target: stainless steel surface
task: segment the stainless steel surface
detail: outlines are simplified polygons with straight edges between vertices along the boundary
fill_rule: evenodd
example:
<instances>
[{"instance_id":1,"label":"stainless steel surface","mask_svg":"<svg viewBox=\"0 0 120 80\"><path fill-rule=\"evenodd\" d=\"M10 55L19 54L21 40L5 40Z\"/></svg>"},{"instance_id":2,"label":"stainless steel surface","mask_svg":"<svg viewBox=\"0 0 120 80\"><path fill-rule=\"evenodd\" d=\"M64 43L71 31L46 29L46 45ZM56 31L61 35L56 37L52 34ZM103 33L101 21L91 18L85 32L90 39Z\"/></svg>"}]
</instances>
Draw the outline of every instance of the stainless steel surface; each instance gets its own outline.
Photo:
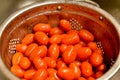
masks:
<instances>
[{"instance_id":1,"label":"stainless steel surface","mask_svg":"<svg viewBox=\"0 0 120 80\"><path fill-rule=\"evenodd\" d=\"M33 0L28 0L30 1L26 0L0 0L0 23L8 17L9 15L10 14L22 6L22 7L25 6L21 4L23 4L27 5L31 3L31 1L35 1ZM98 1L98 3L101 7L102 8L104 9L114 16L118 21L120 24L120 0L96 0L97 3ZM120 70L110 79L111 80L119 80L120 78ZM7 78L3 76L2 72L0 72L0 80L7 80ZM42 0L37 0L40 1Z\"/></svg>"}]
</instances>

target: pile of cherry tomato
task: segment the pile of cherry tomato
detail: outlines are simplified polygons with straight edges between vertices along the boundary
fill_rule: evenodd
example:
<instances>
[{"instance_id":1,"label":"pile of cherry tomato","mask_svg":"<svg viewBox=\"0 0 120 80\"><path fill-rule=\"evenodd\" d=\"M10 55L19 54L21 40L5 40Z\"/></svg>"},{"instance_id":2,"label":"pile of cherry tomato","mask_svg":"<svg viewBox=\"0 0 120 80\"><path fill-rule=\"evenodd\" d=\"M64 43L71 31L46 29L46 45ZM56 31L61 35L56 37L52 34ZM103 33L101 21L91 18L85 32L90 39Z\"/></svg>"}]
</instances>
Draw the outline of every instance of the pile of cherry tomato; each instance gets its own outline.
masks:
<instances>
[{"instance_id":1,"label":"pile of cherry tomato","mask_svg":"<svg viewBox=\"0 0 120 80\"><path fill-rule=\"evenodd\" d=\"M63 19L61 21L60 19L59 26L57 27L52 27L48 24L44 23L40 23L36 24L33 28L33 33L30 33L26 35L25 36L22 40L21 43L16 45L16 53L13 55L12 60L12 65L11 69L12 73L23 80L94 80L99 77L103 75L106 69L106 65L103 62L103 57L102 50L98 48L96 43L94 40L94 35L87 30L86 29L82 29L78 31L76 30L71 30L71 25L68 20Z\"/></svg>"}]
</instances>

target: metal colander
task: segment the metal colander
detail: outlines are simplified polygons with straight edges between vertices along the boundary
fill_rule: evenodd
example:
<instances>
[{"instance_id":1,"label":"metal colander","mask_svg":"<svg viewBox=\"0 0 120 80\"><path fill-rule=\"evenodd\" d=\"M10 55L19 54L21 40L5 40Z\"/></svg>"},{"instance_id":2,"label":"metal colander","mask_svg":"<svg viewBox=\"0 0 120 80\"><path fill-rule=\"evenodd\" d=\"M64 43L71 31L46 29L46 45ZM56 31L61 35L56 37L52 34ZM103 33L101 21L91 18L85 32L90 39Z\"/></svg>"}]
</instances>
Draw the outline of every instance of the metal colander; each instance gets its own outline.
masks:
<instances>
[{"instance_id":1,"label":"metal colander","mask_svg":"<svg viewBox=\"0 0 120 80\"><path fill-rule=\"evenodd\" d=\"M27 7L25 7L16 12L9 17L1 26L2 26L0 34L1 38L0 39L0 56L1 56L0 60L2 65L1 66L2 71L3 71L8 78L12 80L16 80L19 79L10 72L11 63L11 59L13 55L15 52L15 48L16 44L20 43L20 42L26 34L31 33L32 31L33 26L37 24L38 23L48 23L53 27L59 26L58 25L60 20L63 19L69 20L72 26L72 29L78 30L82 28L89 30L95 37L95 40L98 45L98 47L102 49L104 54L104 62L107 66L107 72L101 77L97 80L104 80L108 79L118 70L119 66L120 60L119 61L120 56L119 52L120 48L120 29L118 24L114 18L106 12L98 7L95 6L84 2L78 2L80 3L73 1L65 1L49 2L50 1L42 3L37 3Z\"/></svg>"}]
</instances>

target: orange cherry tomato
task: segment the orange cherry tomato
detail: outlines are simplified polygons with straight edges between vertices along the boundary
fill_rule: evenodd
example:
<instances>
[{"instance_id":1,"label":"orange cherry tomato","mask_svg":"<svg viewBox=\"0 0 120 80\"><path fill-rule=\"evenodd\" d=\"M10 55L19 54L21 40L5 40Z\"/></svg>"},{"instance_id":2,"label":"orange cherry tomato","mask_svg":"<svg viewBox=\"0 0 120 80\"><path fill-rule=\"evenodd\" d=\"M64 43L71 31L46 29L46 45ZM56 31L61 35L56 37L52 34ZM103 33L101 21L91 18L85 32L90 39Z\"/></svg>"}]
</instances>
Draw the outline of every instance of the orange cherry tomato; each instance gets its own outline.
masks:
<instances>
[{"instance_id":1,"label":"orange cherry tomato","mask_svg":"<svg viewBox=\"0 0 120 80\"><path fill-rule=\"evenodd\" d=\"M68 34L78 34L78 31L76 30L71 30L66 33Z\"/></svg>"},{"instance_id":2,"label":"orange cherry tomato","mask_svg":"<svg viewBox=\"0 0 120 80\"><path fill-rule=\"evenodd\" d=\"M98 71L97 73L96 71L95 78L98 78L102 76L103 74L103 72L102 71Z\"/></svg>"},{"instance_id":3,"label":"orange cherry tomato","mask_svg":"<svg viewBox=\"0 0 120 80\"><path fill-rule=\"evenodd\" d=\"M22 57L20 61L20 67L24 69L28 69L31 65L31 61L26 57Z\"/></svg>"},{"instance_id":4,"label":"orange cherry tomato","mask_svg":"<svg viewBox=\"0 0 120 80\"><path fill-rule=\"evenodd\" d=\"M60 68L57 73L57 75L61 78L65 80L73 80L75 78L75 74L72 73L74 73L73 69L69 68Z\"/></svg>"},{"instance_id":5,"label":"orange cherry tomato","mask_svg":"<svg viewBox=\"0 0 120 80\"><path fill-rule=\"evenodd\" d=\"M59 24L61 29L65 31L67 31L71 30L71 26L72 27L69 21L68 21L64 19L60 20Z\"/></svg>"},{"instance_id":6,"label":"orange cherry tomato","mask_svg":"<svg viewBox=\"0 0 120 80\"><path fill-rule=\"evenodd\" d=\"M84 40L86 42L91 42L95 39L94 38L93 34L88 31L89 30L81 29L79 32L80 39Z\"/></svg>"},{"instance_id":7,"label":"orange cherry tomato","mask_svg":"<svg viewBox=\"0 0 120 80\"><path fill-rule=\"evenodd\" d=\"M48 36L43 32L36 32L35 35L35 39L38 44L43 45L47 45L49 40Z\"/></svg>"},{"instance_id":8,"label":"orange cherry tomato","mask_svg":"<svg viewBox=\"0 0 120 80\"><path fill-rule=\"evenodd\" d=\"M73 68L74 73L72 74L75 74L75 78L73 79L77 79L81 76L81 72L79 66L75 63L74 62L69 65L69 66L72 70Z\"/></svg>"},{"instance_id":9,"label":"orange cherry tomato","mask_svg":"<svg viewBox=\"0 0 120 80\"><path fill-rule=\"evenodd\" d=\"M17 52L13 55L12 60L12 65L18 65L20 62L23 56L23 54L19 52Z\"/></svg>"},{"instance_id":10,"label":"orange cherry tomato","mask_svg":"<svg viewBox=\"0 0 120 80\"><path fill-rule=\"evenodd\" d=\"M87 80L96 80L96 79L92 77L88 77L90 78L87 78Z\"/></svg>"},{"instance_id":11,"label":"orange cherry tomato","mask_svg":"<svg viewBox=\"0 0 120 80\"><path fill-rule=\"evenodd\" d=\"M48 57L44 57L43 60L48 64L46 65L50 68L55 68L56 66L56 60L52 59L54 58Z\"/></svg>"},{"instance_id":12,"label":"orange cherry tomato","mask_svg":"<svg viewBox=\"0 0 120 80\"><path fill-rule=\"evenodd\" d=\"M80 41L78 34L65 34L63 38L62 39L61 43L65 44L72 45L79 43Z\"/></svg>"},{"instance_id":13,"label":"orange cherry tomato","mask_svg":"<svg viewBox=\"0 0 120 80\"><path fill-rule=\"evenodd\" d=\"M35 73L35 70L33 69L28 69L30 70L25 71L24 76L25 79L32 79Z\"/></svg>"},{"instance_id":14,"label":"orange cherry tomato","mask_svg":"<svg viewBox=\"0 0 120 80\"><path fill-rule=\"evenodd\" d=\"M47 69L47 63L39 57L38 56L33 59L34 66L38 69L44 68Z\"/></svg>"},{"instance_id":15,"label":"orange cherry tomato","mask_svg":"<svg viewBox=\"0 0 120 80\"><path fill-rule=\"evenodd\" d=\"M60 53L59 49L59 46L56 44L51 44L48 51L48 56L56 60L59 56L59 51Z\"/></svg>"},{"instance_id":16,"label":"orange cherry tomato","mask_svg":"<svg viewBox=\"0 0 120 80\"><path fill-rule=\"evenodd\" d=\"M44 69L40 68L42 69L37 70L34 75L32 79L30 80L45 80L47 77L47 71L48 70Z\"/></svg>"},{"instance_id":17,"label":"orange cherry tomato","mask_svg":"<svg viewBox=\"0 0 120 80\"><path fill-rule=\"evenodd\" d=\"M74 46L77 52L79 49L80 47L81 49L82 45L78 43L79 44L75 44Z\"/></svg>"},{"instance_id":18,"label":"orange cherry tomato","mask_svg":"<svg viewBox=\"0 0 120 80\"><path fill-rule=\"evenodd\" d=\"M58 60L57 62L56 69L65 68L67 68L67 66L62 60Z\"/></svg>"},{"instance_id":19,"label":"orange cherry tomato","mask_svg":"<svg viewBox=\"0 0 120 80\"><path fill-rule=\"evenodd\" d=\"M87 45L85 42L81 41L79 43L82 47L86 47Z\"/></svg>"},{"instance_id":20,"label":"orange cherry tomato","mask_svg":"<svg viewBox=\"0 0 120 80\"><path fill-rule=\"evenodd\" d=\"M103 57L99 54L94 52L90 57L90 64L91 62L92 66L96 66L94 67L101 65L103 61Z\"/></svg>"},{"instance_id":21,"label":"orange cherry tomato","mask_svg":"<svg viewBox=\"0 0 120 80\"><path fill-rule=\"evenodd\" d=\"M82 65L81 64L81 62L79 61L74 61L74 63L78 66Z\"/></svg>"},{"instance_id":22,"label":"orange cherry tomato","mask_svg":"<svg viewBox=\"0 0 120 80\"><path fill-rule=\"evenodd\" d=\"M37 47L39 46L35 43L31 43L27 48L25 54L25 56L30 56L30 55L36 47Z\"/></svg>"},{"instance_id":23,"label":"orange cherry tomato","mask_svg":"<svg viewBox=\"0 0 120 80\"><path fill-rule=\"evenodd\" d=\"M79 77L78 80L87 80L87 79L83 77Z\"/></svg>"},{"instance_id":24,"label":"orange cherry tomato","mask_svg":"<svg viewBox=\"0 0 120 80\"><path fill-rule=\"evenodd\" d=\"M67 64L71 63L71 62L75 61L76 57L77 57L77 53L74 47L75 46L68 46L64 53L62 55L63 61Z\"/></svg>"},{"instance_id":25,"label":"orange cherry tomato","mask_svg":"<svg viewBox=\"0 0 120 80\"><path fill-rule=\"evenodd\" d=\"M39 23L35 25L33 29L36 33L38 31L45 32L46 33L50 31L51 27L49 24L41 23Z\"/></svg>"},{"instance_id":26,"label":"orange cherry tomato","mask_svg":"<svg viewBox=\"0 0 120 80\"><path fill-rule=\"evenodd\" d=\"M51 29L49 33L50 36L57 34L63 34L64 33L60 28L56 27L55 27Z\"/></svg>"},{"instance_id":27,"label":"orange cherry tomato","mask_svg":"<svg viewBox=\"0 0 120 80\"><path fill-rule=\"evenodd\" d=\"M60 47L60 54L61 54L67 49L67 45L65 44L61 44Z\"/></svg>"},{"instance_id":28,"label":"orange cherry tomato","mask_svg":"<svg viewBox=\"0 0 120 80\"><path fill-rule=\"evenodd\" d=\"M90 57L91 53L92 55L92 50L88 47L82 47L78 49L77 54L78 60L83 60L81 61L86 60Z\"/></svg>"},{"instance_id":29,"label":"orange cherry tomato","mask_svg":"<svg viewBox=\"0 0 120 80\"><path fill-rule=\"evenodd\" d=\"M95 68L97 69L95 70L105 72L106 68L106 65L103 63Z\"/></svg>"},{"instance_id":30,"label":"orange cherry tomato","mask_svg":"<svg viewBox=\"0 0 120 80\"><path fill-rule=\"evenodd\" d=\"M27 45L23 44L17 44L16 47L16 51L23 53L26 51L27 47Z\"/></svg>"},{"instance_id":31,"label":"orange cherry tomato","mask_svg":"<svg viewBox=\"0 0 120 80\"><path fill-rule=\"evenodd\" d=\"M96 43L94 42L89 42L88 45L89 48L92 48L90 49L94 51L98 48Z\"/></svg>"},{"instance_id":32,"label":"orange cherry tomato","mask_svg":"<svg viewBox=\"0 0 120 80\"><path fill-rule=\"evenodd\" d=\"M56 34L58 35L53 35L49 40L50 44L56 43L57 44L61 43L62 37L63 36Z\"/></svg>"},{"instance_id":33,"label":"orange cherry tomato","mask_svg":"<svg viewBox=\"0 0 120 80\"><path fill-rule=\"evenodd\" d=\"M99 49L97 49L93 52L100 54L102 57L103 55L103 51L102 50L98 48Z\"/></svg>"},{"instance_id":34,"label":"orange cherry tomato","mask_svg":"<svg viewBox=\"0 0 120 80\"><path fill-rule=\"evenodd\" d=\"M58 80L54 78L56 77L50 76L46 79L44 80Z\"/></svg>"},{"instance_id":35,"label":"orange cherry tomato","mask_svg":"<svg viewBox=\"0 0 120 80\"><path fill-rule=\"evenodd\" d=\"M22 68L17 65L13 65L11 68L11 72L17 76L21 78L24 76L24 72L25 72Z\"/></svg>"},{"instance_id":36,"label":"orange cherry tomato","mask_svg":"<svg viewBox=\"0 0 120 80\"><path fill-rule=\"evenodd\" d=\"M82 76L86 77L90 77L93 73L92 65L88 62L82 62L80 67L81 69Z\"/></svg>"},{"instance_id":37,"label":"orange cherry tomato","mask_svg":"<svg viewBox=\"0 0 120 80\"><path fill-rule=\"evenodd\" d=\"M45 57L47 53L47 47L43 45L40 46L35 48L30 55L30 60L31 60L35 59L33 58L37 56L41 57Z\"/></svg>"},{"instance_id":38,"label":"orange cherry tomato","mask_svg":"<svg viewBox=\"0 0 120 80\"><path fill-rule=\"evenodd\" d=\"M31 34L28 34L23 38L21 42L23 43L21 44L26 44L26 45L30 44L34 42L34 34L30 33Z\"/></svg>"}]
</instances>

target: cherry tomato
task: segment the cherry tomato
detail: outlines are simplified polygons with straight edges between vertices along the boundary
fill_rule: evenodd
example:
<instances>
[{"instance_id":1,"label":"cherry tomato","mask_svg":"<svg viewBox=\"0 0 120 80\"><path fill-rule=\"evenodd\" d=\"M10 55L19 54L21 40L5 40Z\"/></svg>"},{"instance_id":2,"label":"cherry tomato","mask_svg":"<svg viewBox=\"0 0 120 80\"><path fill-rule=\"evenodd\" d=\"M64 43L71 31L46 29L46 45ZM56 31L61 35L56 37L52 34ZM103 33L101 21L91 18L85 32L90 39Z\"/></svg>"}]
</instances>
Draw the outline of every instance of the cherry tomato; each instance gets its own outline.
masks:
<instances>
[{"instance_id":1,"label":"cherry tomato","mask_svg":"<svg viewBox=\"0 0 120 80\"><path fill-rule=\"evenodd\" d=\"M62 37L61 35L53 35L49 40L50 44L56 43L57 44L61 43Z\"/></svg>"},{"instance_id":2,"label":"cherry tomato","mask_svg":"<svg viewBox=\"0 0 120 80\"><path fill-rule=\"evenodd\" d=\"M24 77L26 79L32 79L33 75L34 77L35 71L34 69L30 69L26 71L25 70Z\"/></svg>"},{"instance_id":3,"label":"cherry tomato","mask_svg":"<svg viewBox=\"0 0 120 80\"><path fill-rule=\"evenodd\" d=\"M18 65L20 62L23 56L23 54L19 52L17 52L13 55L12 60L12 65Z\"/></svg>"},{"instance_id":4,"label":"cherry tomato","mask_svg":"<svg viewBox=\"0 0 120 80\"><path fill-rule=\"evenodd\" d=\"M77 52L79 49L80 47L81 49L82 45L78 43L79 44L75 44L74 46Z\"/></svg>"},{"instance_id":5,"label":"cherry tomato","mask_svg":"<svg viewBox=\"0 0 120 80\"><path fill-rule=\"evenodd\" d=\"M71 62L75 61L77 54L76 50L75 50L74 46L68 46L64 53L62 55L63 61L67 64L71 63Z\"/></svg>"},{"instance_id":6,"label":"cherry tomato","mask_svg":"<svg viewBox=\"0 0 120 80\"><path fill-rule=\"evenodd\" d=\"M50 31L51 27L49 24L41 23L39 23L35 25L33 29L36 33L38 31L45 32L46 33Z\"/></svg>"},{"instance_id":7,"label":"cherry tomato","mask_svg":"<svg viewBox=\"0 0 120 80\"><path fill-rule=\"evenodd\" d=\"M54 78L56 77L50 76L46 79L44 80L58 80Z\"/></svg>"},{"instance_id":8,"label":"cherry tomato","mask_svg":"<svg viewBox=\"0 0 120 80\"><path fill-rule=\"evenodd\" d=\"M103 51L102 50L98 48L99 49L97 49L93 52L100 54L102 57L103 55Z\"/></svg>"},{"instance_id":9,"label":"cherry tomato","mask_svg":"<svg viewBox=\"0 0 120 80\"><path fill-rule=\"evenodd\" d=\"M51 29L49 33L50 36L57 34L63 34L64 33L60 28L56 27L55 27Z\"/></svg>"},{"instance_id":10,"label":"cherry tomato","mask_svg":"<svg viewBox=\"0 0 120 80\"><path fill-rule=\"evenodd\" d=\"M96 79L92 77L88 77L90 78L87 78L87 80L96 80Z\"/></svg>"},{"instance_id":11,"label":"cherry tomato","mask_svg":"<svg viewBox=\"0 0 120 80\"><path fill-rule=\"evenodd\" d=\"M26 51L27 47L27 45L23 44L17 44L16 47L16 51L23 53Z\"/></svg>"},{"instance_id":12,"label":"cherry tomato","mask_svg":"<svg viewBox=\"0 0 120 80\"><path fill-rule=\"evenodd\" d=\"M56 70L52 68L48 68L47 70L48 74L48 76L53 76L56 80L60 80L60 79L57 75L57 70Z\"/></svg>"},{"instance_id":13,"label":"cherry tomato","mask_svg":"<svg viewBox=\"0 0 120 80\"><path fill-rule=\"evenodd\" d=\"M38 47L39 46L35 43L31 43L27 48L26 53L25 51L25 56L30 56L30 55L34 50L34 49Z\"/></svg>"},{"instance_id":14,"label":"cherry tomato","mask_svg":"<svg viewBox=\"0 0 120 80\"><path fill-rule=\"evenodd\" d=\"M36 32L35 35L35 39L38 44L43 45L47 45L49 40L48 36L44 33L42 32Z\"/></svg>"},{"instance_id":15,"label":"cherry tomato","mask_svg":"<svg viewBox=\"0 0 120 80\"><path fill-rule=\"evenodd\" d=\"M38 56L33 59L34 66L38 69L44 68L47 69L47 63L39 57Z\"/></svg>"},{"instance_id":16,"label":"cherry tomato","mask_svg":"<svg viewBox=\"0 0 120 80\"><path fill-rule=\"evenodd\" d=\"M95 70L105 72L106 68L106 65L103 63L95 68L97 69Z\"/></svg>"},{"instance_id":17,"label":"cherry tomato","mask_svg":"<svg viewBox=\"0 0 120 80\"><path fill-rule=\"evenodd\" d=\"M70 68L60 68L57 73L57 75L61 78L65 80L73 80L75 78L75 74L72 74L75 72Z\"/></svg>"},{"instance_id":18,"label":"cherry tomato","mask_svg":"<svg viewBox=\"0 0 120 80\"><path fill-rule=\"evenodd\" d=\"M63 37L61 43L65 44L72 45L79 43L80 41L78 34L66 34L65 33L64 38Z\"/></svg>"},{"instance_id":19,"label":"cherry tomato","mask_svg":"<svg viewBox=\"0 0 120 80\"><path fill-rule=\"evenodd\" d=\"M34 42L34 34L30 33L31 34L28 34L23 38L21 42L23 43L21 44L26 44L26 45L30 44Z\"/></svg>"},{"instance_id":20,"label":"cherry tomato","mask_svg":"<svg viewBox=\"0 0 120 80\"><path fill-rule=\"evenodd\" d=\"M79 43L82 47L86 47L87 45L85 42L81 41Z\"/></svg>"},{"instance_id":21,"label":"cherry tomato","mask_svg":"<svg viewBox=\"0 0 120 80\"><path fill-rule=\"evenodd\" d=\"M78 31L76 30L71 30L66 33L68 34L78 34Z\"/></svg>"},{"instance_id":22,"label":"cherry tomato","mask_svg":"<svg viewBox=\"0 0 120 80\"><path fill-rule=\"evenodd\" d=\"M87 42L91 42L95 39L94 38L93 34L88 31L89 30L82 29L79 31L79 35L81 39Z\"/></svg>"},{"instance_id":23,"label":"cherry tomato","mask_svg":"<svg viewBox=\"0 0 120 80\"><path fill-rule=\"evenodd\" d=\"M65 68L67 68L67 66L62 60L58 60L57 62L56 69Z\"/></svg>"},{"instance_id":24,"label":"cherry tomato","mask_svg":"<svg viewBox=\"0 0 120 80\"><path fill-rule=\"evenodd\" d=\"M71 26L72 27L70 23L68 23L70 22L64 19L63 19L61 20L60 20L59 24L61 29L65 31L67 31L71 30Z\"/></svg>"},{"instance_id":25,"label":"cherry tomato","mask_svg":"<svg viewBox=\"0 0 120 80\"><path fill-rule=\"evenodd\" d=\"M24 69L28 69L31 65L31 61L26 57L22 57L20 61L20 67Z\"/></svg>"},{"instance_id":26,"label":"cherry tomato","mask_svg":"<svg viewBox=\"0 0 120 80\"><path fill-rule=\"evenodd\" d=\"M67 49L67 45L65 44L61 44L59 48L60 48L60 54L61 54Z\"/></svg>"},{"instance_id":27,"label":"cherry tomato","mask_svg":"<svg viewBox=\"0 0 120 80\"><path fill-rule=\"evenodd\" d=\"M48 56L56 60L59 56L59 51L60 53L59 49L59 46L56 44L51 44L48 51Z\"/></svg>"},{"instance_id":28,"label":"cherry tomato","mask_svg":"<svg viewBox=\"0 0 120 80\"><path fill-rule=\"evenodd\" d=\"M73 62L74 63L72 63L68 66L72 69L73 69L75 75L75 79L77 79L81 76L81 72L78 65L77 64Z\"/></svg>"},{"instance_id":29,"label":"cherry tomato","mask_svg":"<svg viewBox=\"0 0 120 80\"><path fill-rule=\"evenodd\" d=\"M99 54L94 52L90 57L90 64L91 62L92 66L96 66L94 67L101 65L103 61L103 57Z\"/></svg>"},{"instance_id":30,"label":"cherry tomato","mask_svg":"<svg viewBox=\"0 0 120 80\"><path fill-rule=\"evenodd\" d=\"M81 62L79 61L74 61L74 63L78 66L82 65L81 64Z\"/></svg>"},{"instance_id":31,"label":"cherry tomato","mask_svg":"<svg viewBox=\"0 0 120 80\"><path fill-rule=\"evenodd\" d=\"M94 42L89 42L88 45L89 48L92 48L90 49L94 51L98 48L96 43Z\"/></svg>"},{"instance_id":32,"label":"cherry tomato","mask_svg":"<svg viewBox=\"0 0 120 80\"><path fill-rule=\"evenodd\" d=\"M95 78L98 78L102 76L103 74L103 72L99 71L97 73L96 71Z\"/></svg>"},{"instance_id":33,"label":"cherry tomato","mask_svg":"<svg viewBox=\"0 0 120 80\"><path fill-rule=\"evenodd\" d=\"M83 61L84 60L88 59L92 53L92 50L88 47L82 47L78 49L77 55L78 59Z\"/></svg>"},{"instance_id":34,"label":"cherry tomato","mask_svg":"<svg viewBox=\"0 0 120 80\"><path fill-rule=\"evenodd\" d=\"M79 77L78 80L87 80L87 79L83 77Z\"/></svg>"},{"instance_id":35,"label":"cherry tomato","mask_svg":"<svg viewBox=\"0 0 120 80\"><path fill-rule=\"evenodd\" d=\"M37 56L41 57L45 57L47 53L47 47L43 45L40 46L35 48L31 54L30 55L30 60L31 60L35 59L33 58Z\"/></svg>"},{"instance_id":36,"label":"cherry tomato","mask_svg":"<svg viewBox=\"0 0 120 80\"><path fill-rule=\"evenodd\" d=\"M40 68L42 69L37 70L34 75L32 79L30 80L45 80L47 77L47 71L48 70L44 69Z\"/></svg>"},{"instance_id":37,"label":"cherry tomato","mask_svg":"<svg viewBox=\"0 0 120 80\"><path fill-rule=\"evenodd\" d=\"M86 77L90 77L93 73L92 65L88 62L82 62L80 67L81 69L82 76Z\"/></svg>"},{"instance_id":38,"label":"cherry tomato","mask_svg":"<svg viewBox=\"0 0 120 80\"><path fill-rule=\"evenodd\" d=\"M13 65L11 68L11 72L17 76L21 78L25 75L24 74L25 71L17 65Z\"/></svg>"},{"instance_id":39,"label":"cherry tomato","mask_svg":"<svg viewBox=\"0 0 120 80\"><path fill-rule=\"evenodd\" d=\"M54 58L48 57L44 57L43 60L48 64L46 65L50 68L55 68L56 66L56 60L52 59Z\"/></svg>"}]
</instances>

